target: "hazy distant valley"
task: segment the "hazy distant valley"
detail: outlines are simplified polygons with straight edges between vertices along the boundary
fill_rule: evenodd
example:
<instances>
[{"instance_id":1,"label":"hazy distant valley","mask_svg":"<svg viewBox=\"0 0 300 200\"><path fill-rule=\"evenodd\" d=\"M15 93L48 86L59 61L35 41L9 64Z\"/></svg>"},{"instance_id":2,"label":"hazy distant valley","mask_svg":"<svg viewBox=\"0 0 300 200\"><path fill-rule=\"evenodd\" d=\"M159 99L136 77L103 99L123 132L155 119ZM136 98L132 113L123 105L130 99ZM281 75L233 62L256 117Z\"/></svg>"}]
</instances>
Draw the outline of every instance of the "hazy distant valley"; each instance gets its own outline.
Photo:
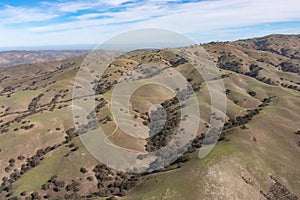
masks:
<instances>
[{"instance_id":1,"label":"hazy distant valley","mask_svg":"<svg viewBox=\"0 0 300 200\"><path fill-rule=\"evenodd\" d=\"M74 57L77 56L86 54L90 51L86 50L53 50L33 51L23 51L17 50L19 51L6 51L0 52L0 67L4 67L17 65L24 64L40 63L44 62L57 60L61 60Z\"/></svg>"}]
</instances>

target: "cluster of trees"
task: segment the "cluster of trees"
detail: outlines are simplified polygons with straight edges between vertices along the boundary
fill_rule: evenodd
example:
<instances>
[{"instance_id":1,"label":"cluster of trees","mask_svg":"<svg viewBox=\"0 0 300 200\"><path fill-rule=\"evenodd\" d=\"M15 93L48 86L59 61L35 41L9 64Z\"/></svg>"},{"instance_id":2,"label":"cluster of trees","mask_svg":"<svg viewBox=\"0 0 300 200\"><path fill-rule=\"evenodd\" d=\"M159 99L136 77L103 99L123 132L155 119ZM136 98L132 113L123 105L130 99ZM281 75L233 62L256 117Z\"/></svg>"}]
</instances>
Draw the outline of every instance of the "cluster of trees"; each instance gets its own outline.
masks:
<instances>
[{"instance_id":1,"label":"cluster of trees","mask_svg":"<svg viewBox=\"0 0 300 200\"><path fill-rule=\"evenodd\" d=\"M27 158L26 163L21 165L21 170L19 171L15 169L11 174L9 178L4 177L3 181L0 188L0 192L7 192L6 196L12 199L18 198L16 197L11 197L13 193L12 192L12 184L32 168L33 168L40 164L40 161L44 159L44 156L48 153L61 146L70 142L74 138L78 136L78 131L73 127L66 131L67 137L66 135L66 140L60 143L47 148L38 150L34 156ZM71 194L67 194L60 199L80 199L80 196L75 193L80 190L79 189L80 184L75 181L65 186L64 181L60 181L56 180L56 176L54 176L46 184L42 185L42 190L47 190L51 188L55 192L59 192L64 186L66 191L70 191L75 192ZM25 198L27 199L41 199L38 193L35 192L30 195ZM10 166L5 169L8 173L14 165L15 159L9 159ZM69 151L76 151L79 149L72 143L67 146L72 150ZM43 198L50 198L50 194L46 194ZM26 157L22 156L19 156L18 159L22 160ZM94 177L87 177L88 180L92 181ZM26 196L25 190L21 195ZM83 172L86 170L82 169L80 170Z\"/></svg>"},{"instance_id":2,"label":"cluster of trees","mask_svg":"<svg viewBox=\"0 0 300 200\"><path fill-rule=\"evenodd\" d=\"M182 154L179 158L172 163L171 162L171 166L182 167L183 163L188 161L189 159L189 153L195 152L195 151L203 145L205 139L205 143L208 144L211 142L218 141L227 140L226 137L226 131L231 128L239 126L243 127L247 123L265 107L268 106L271 101L274 97L269 97L271 98L265 98L262 102L257 109L252 110L248 110L247 114L243 116L239 116L234 119L232 119L225 123L223 130L216 130L218 129L212 127L207 135L203 134L200 135L194 138L190 143L190 145L188 145L181 149L175 148L172 149L178 149L177 152L169 151L170 152L167 151L160 155L159 156L164 158L168 158L172 156ZM158 158L150 165L151 167L152 173L156 171L162 171L166 170L165 168L161 168L165 164L161 162L165 159ZM142 155L137 158L141 159L143 159L146 157ZM221 131L221 135L217 134ZM216 131L216 133L213 132ZM299 133L300 135L300 130Z\"/></svg>"},{"instance_id":3,"label":"cluster of trees","mask_svg":"<svg viewBox=\"0 0 300 200\"><path fill-rule=\"evenodd\" d=\"M59 144L48 147L44 149L39 149L35 155L31 157L26 159L26 163L21 165L21 170L14 169L14 171L10 174L9 178L5 177L3 179L0 188L0 193L6 192L6 197L10 197L14 199L18 197L11 197L13 195L12 190L12 184L17 180L24 174L28 172L32 168L38 166L43 159L46 154L63 145L68 143L67 139ZM65 182L57 180L57 176L53 176L47 183L42 185L42 190L47 190L51 189L55 192L59 192L64 186L66 191L70 191L75 192L79 191L79 184L75 181L65 187ZM24 198L26 199L41 199L42 197L36 192L35 192ZM14 165L16 159L9 159L9 167L5 168L8 173ZM72 197L81 197L73 194L70 195L66 194L62 199L75 199ZM72 152L79 149L72 143L68 145ZM70 135L78 132L74 129L76 128L72 128L67 130L68 134ZM23 160L26 158L23 156L18 156L18 160ZM42 198L46 199L51 197L48 193ZM27 191L21 192L21 196L26 196Z\"/></svg>"},{"instance_id":4,"label":"cluster of trees","mask_svg":"<svg viewBox=\"0 0 300 200\"><path fill-rule=\"evenodd\" d=\"M81 196L76 192L80 191L80 183L74 180L69 184L65 186L65 182L56 180L57 176L53 176L52 178L48 180L46 184L43 184L41 189L49 192L41 196L38 192L34 192L27 196L27 192L25 191L20 194L24 199L25 196L25 200L37 200L46 199L65 200L80 200L84 198L85 200L85 196ZM64 189L67 192L69 192L62 196L58 195L51 195L48 190L54 191L56 194ZM8 199L11 200L19 200L22 198L16 197L12 197Z\"/></svg>"},{"instance_id":5,"label":"cluster of trees","mask_svg":"<svg viewBox=\"0 0 300 200\"><path fill-rule=\"evenodd\" d=\"M28 110L26 111L19 112L15 112L16 114L20 114L12 120L4 123L3 124L3 120L2 123L0 126L0 134L8 133L10 125L15 122L18 123L22 121L25 118L31 115L36 113L41 112L44 110L47 110L46 106L50 107L50 111L52 111L54 110L57 103L58 103L58 99L59 97L63 98L66 94L62 95L60 94L56 94L49 103L43 105L39 105L39 103L40 99L45 95L43 94L39 94L38 96L32 99L28 106ZM26 125L19 127L22 129L27 130L33 128L34 125L32 124L28 125ZM58 93L62 93L62 92L66 93L70 90L67 89L66 90L62 90ZM18 131L19 129L20 128L15 128L14 131ZM71 100L65 100L61 102L66 102ZM2 116L8 115L8 113L6 113ZM5 110L7 111L10 109L8 108ZM61 109L64 106L60 106Z\"/></svg>"},{"instance_id":6,"label":"cluster of trees","mask_svg":"<svg viewBox=\"0 0 300 200\"><path fill-rule=\"evenodd\" d=\"M62 143L47 147L44 149L39 149L36 153L36 154L29 158L27 158L25 163L21 165L21 169L20 170L16 169L13 170L9 176L10 177L3 177L2 182L0 188L0 195L2 192L6 192L5 196L7 197L11 197L13 193L12 192L12 184L22 177L22 175L26 173L31 169L39 165L42 160L43 160L45 155L50 152L66 143L62 141ZM9 160L9 166L5 168L6 173L7 172L11 171L11 168L14 167L15 159L13 159L13 158ZM22 160L26 158L23 156L18 156L18 160ZM31 197L28 197L28 198L36 199L35 194L33 198L31 193Z\"/></svg>"},{"instance_id":7,"label":"cluster of trees","mask_svg":"<svg viewBox=\"0 0 300 200\"><path fill-rule=\"evenodd\" d=\"M100 110L106 106L107 104L107 103L104 98L95 98L95 100L99 102L93 111L91 111L87 117L88 120L92 119L96 119L97 115L96 114L100 112ZM98 121L101 122L106 121L106 122L111 120L107 119L109 118L107 117L105 118L104 118Z\"/></svg>"},{"instance_id":8,"label":"cluster of trees","mask_svg":"<svg viewBox=\"0 0 300 200\"><path fill-rule=\"evenodd\" d=\"M258 77L259 73L259 71L263 69L262 68L256 64L251 64L249 67L250 72L244 72L240 71L240 67L242 64L237 58L236 56L229 52L224 52L218 59L218 63L219 67L223 69L232 71L252 77L264 83L271 85L277 85L272 80L271 78L263 77ZM300 66L289 62L283 62L279 65L281 69L286 72L290 72L300 74ZM283 87L300 91L300 88L294 85L291 85L283 83L280 85Z\"/></svg>"},{"instance_id":9,"label":"cluster of trees","mask_svg":"<svg viewBox=\"0 0 300 200\"><path fill-rule=\"evenodd\" d=\"M81 196L77 193L81 190L80 189L81 184L73 179L70 184L66 184L65 181L58 181L56 176L51 177L46 183L42 185L41 189L45 191L49 191L60 192L63 188L67 193L62 197L58 196L54 199L68 199L72 200L81 199L90 199L98 197L108 197L108 199L114 199L114 196L124 196L128 190L136 186L140 179L142 175L133 173L125 172L118 171L110 168L103 164L100 164L95 166L93 170L94 174L94 177L92 176L87 177L88 180L93 181L95 176L98 183L98 190L85 196ZM87 170L81 166L80 171L85 174ZM43 197L46 199L50 199L51 195L47 194ZM27 192L23 192L25 197L26 193Z\"/></svg>"},{"instance_id":10,"label":"cluster of trees","mask_svg":"<svg viewBox=\"0 0 300 200\"><path fill-rule=\"evenodd\" d=\"M249 67L250 72L245 72L245 73L240 71L240 67L242 64L237 58L236 56L229 52L224 52L218 59L218 63L219 67L223 69L232 71L246 75L254 78L264 83L271 85L277 85L272 80L271 78L263 77L258 77L259 73L259 71L263 69L262 68L256 64L251 64ZM300 74L300 66L297 64L289 62L282 62L279 66L282 71ZM285 83L281 83L282 88L283 87L300 91L300 88L295 85L290 85Z\"/></svg>"},{"instance_id":11,"label":"cluster of trees","mask_svg":"<svg viewBox=\"0 0 300 200\"><path fill-rule=\"evenodd\" d=\"M148 119L147 120L145 124L149 127L150 131L150 137L146 139L147 142L145 146L146 150L149 152L155 151L167 145L171 140L176 132L181 119L180 120L181 115L179 101L177 97L175 97L170 100L168 100L161 104L163 108L158 108L158 109L151 112L150 114L150 118Z\"/></svg>"},{"instance_id":12,"label":"cluster of trees","mask_svg":"<svg viewBox=\"0 0 300 200\"><path fill-rule=\"evenodd\" d=\"M30 124L30 125L21 126L20 129L28 130L33 128L34 126L34 124Z\"/></svg>"},{"instance_id":13,"label":"cluster of trees","mask_svg":"<svg viewBox=\"0 0 300 200\"><path fill-rule=\"evenodd\" d=\"M294 85L290 85L285 83L281 83L281 86L286 88L300 91L300 88L298 86Z\"/></svg>"},{"instance_id":14,"label":"cluster of trees","mask_svg":"<svg viewBox=\"0 0 300 200\"><path fill-rule=\"evenodd\" d=\"M80 183L76 182L78 181L72 180L72 182L66 186L65 190L69 192L72 191L74 193L75 193L79 191L80 191Z\"/></svg>"},{"instance_id":15,"label":"cluster of trees","mask_svg":"<svg viewBox=\"0 0 300 200\"><path fill-rule=\"evenodd\" d=\"M0 82L1 84L4 80L9 78L9 76L4 76L0 78Z\"/></svg>"},{"instance_id":16,"label":"cluster of trees","mask_svg":"<svg viewBox=\"0 0 300 200\"><path fill-rule=\"evenodd\" d=\"M300 74L300 65L298 64L287 61L288 62L282 62L280 65L281 70L286 72L297 73L295 74Z\"/></svg>"},{"instance_id":17,"label":"cluster of trees","mask_svg":"<svg viewBox=\"0 0 300 200\"><path fill-rule=\"evenodd\" d=\"M79 136L78 132L75 127L71 127L73 128L70 128L66 130L66 134L65 139L66 143L70 142L72 139L78 136Z\"/></svg>"},{"instance_id":18,"label":"cluster of trees","mask_svg":"<svg viewBox=\"0 0 300 200\"><path fill-rule=\"evenodd\" d=\"M113 86L117 84L117 82L119 81L115 80L111 82L108 80L111 75L112 77L112 74L104 74L104 76L103 74L99 80L96 79L90 84L94 85L93 88L94 92L95 90L95 95L99 94L103 94L110 90Z\"/></svg>"},{"instance_id":19,"label":"cluster of trees","mask_svg":"<svg viewBox=\"0 0 300 200\"><path fill-rule=\"evenodd\" d=\"M60 99L61 95L62 94L56 94L52 99L48 105L50 107L50 111L54 111L56 104L58 100L59 97Z\"/></svg>"},{"instance_id":20,"label":"cluster of trees","mask_svg":"<svg viewBox=\"0 0 300 200\"><path fill-rule=\"evenodd\" d=\"M184 64L188 62L185 58L180 58L179 56L179 59L175 60L170 60L171 65L173 66L171 67L175 67L174 68L180 65Z\"/></svg>"},{"instance_id":21,"label":"cluster of trees","mask_svg":"<svg viewBox=\"0 0 300 200\"><path fill-rule=\"evenodd\" d=\"M242 64L241 60L238 60L238 58L230 52L223 52L223 53L218 59L218 66L223 69L233 71L239 73L240 73L240 68L242 65Z\"/></svg>"},{"instance_id":22,"label":"cluster of trees","mask_svg":"<svg viewBox=\"0 0 300 200\"><path fill-rule=\"evenodd\" d=\"M269 104L272 100L275 97L271 97L263 99L262 103L258 106L258 108L252 110L248 110L248 112L247 114L243 116L239 116L234 119L230 119L229 121L225 123L223 130L226 130L234 127L241 126L242 126L248 123L255 115L259 114L261 110L265 107L269 105Z\"/></svg>"},{"instance_id":23,"label":"cluster of trees","mask_svg":"<svg viewBox=\"0 0 300 200\"><path fill-rule=\"evenodd\" d=\"M246 72L245 75L255 78L258 76L259 72L262 68L260 67L256 64L251 64L249 67L250 72Z\"/></svg>"},{"instance_id":24,"label":"cluster of trees","mask_svg":"<svg viewBox=\"0 0 300 200\"><path fill-rule=\"evenodd\" d=\"M136 186L140 179L141 175L139 174L118 171L110 168L103 164L98 164L93 170L93 171L98 182L98 191L90 194L86 196L87 198L102 197L120 196L124 196L128 190Z\"/></svg>"},{"instance_id":25,"label":"cluster of trees","mask_svg":"<svg viewBox=\"0 0 300 200\"><path fill-rule=\"evenodd\" d=\"M53 176L46 182L48 183L43 184L41 187L42 190L46 191L53 190L51 191L57 192L61 191L61 189L65 187L65 181L61 181L57 180L57 176L55 176L57 175ZM51 195L47 195L48 199L50 196Z\"/></svg>"},{"instance_id":26,"label":"cluster of trees","mask_svg":"<svg viewBox=\"0 0 300 200\"><path fill-rule=\"evenodd\" d=\"M101 102L96 106L95 111L97 113L99 113L102 108L106 106L104 105L107 105L107 103L103 97L99 99L97 98L94 100Z\"/></svg>"},{"instance_id":27,"label":"cluster of trees","mask_svg":"<svg viewBox=\"0 0 300 200\"><path fill-rule=\"evenodd\" d=\"M44 95L45 94L39 94L38 96L32 99L28 106L28 110L31 112L35 112L38 107L38 103L40 100Z\"/></svg>"},{"instance_id":28,"label":"cluster of trees","mask_svg":"<svg viewBox=\"0 0 300 200\"><path fill-rule=\"evenodd\" d=\"M0 95L2 95L6 93L12 94L14 92L15 88L11 86L7 86L4 88L3 89L0 93Z\"/></svg>"},{"instance_id":29,"label":"cluster of trees","mask_svg":"<svg viewBox=\"0 0 300 200\"><path fill-rule=\"evenodd\" d=\"M271 78L263 77L262 78L258 78L256 79L266 84L271 85L275 85L275 84L272 80Z\"/></svg>"},{"instance_id":30,"label":"cluster of trees","mask_svg":"<svg viewBox=\"0 0 300 200\"><path fill-rule=\"evenodd\" d=\"M253 97L256 96L256 92L252 90L248 90L247 93L251 96Z\"/></svg>"},{"instance_id":31,"label":"cluster of trees","mask_svg":"<svg viewBox=\"0 0 300 200\"><path fill-rule=\"evenodd\" d=\"M43 84L45 85L40 86L36 86L36 82L37 83L42 81L34 81L30 83L32 84L30 84L26 87L25 87L21 90L25 91L30 90L37 90L39 88L44 88L51 85L56 83L56 80L53 80L53 81ZM34 86L36 87L33 87Z\"/></svg>"},{"instance_id":32,"label":"cluster of trees","mask_svg":"<svg viewBox=\"0 0 300 200\"><path fill-rule=\"evenodd\" d=\"M15 113L20 115L16 117L13 120L5 122L4 124L2 120L3 125L2 123L0 126L0 134L3 134L9 131L9 128L12 123L17 122L15 123L20 123L24 124L24 120L22 123L22 120L28 116L29 116L40 111L41 110L37 111L32 111L34 112L27 111L21 112L17 112ZM21 129L23 129L27 130L33 128L34 125L32 124L30 125L21 126ZM18 129L19 128L15 128L14 131L17 131Z\"/></svg>"},{"instance_id":33,"label":"cluster of trees","mask_svg":"<svg viewBox=\"0 0 300 200\"><path fill-rule=\"evenodd\" d=\"M58 68L57 66L57 70L63 70L73 66L77 63L75 62L67 62L69 63L65 63L61 64Z\"/></svg>"}]
</instances>

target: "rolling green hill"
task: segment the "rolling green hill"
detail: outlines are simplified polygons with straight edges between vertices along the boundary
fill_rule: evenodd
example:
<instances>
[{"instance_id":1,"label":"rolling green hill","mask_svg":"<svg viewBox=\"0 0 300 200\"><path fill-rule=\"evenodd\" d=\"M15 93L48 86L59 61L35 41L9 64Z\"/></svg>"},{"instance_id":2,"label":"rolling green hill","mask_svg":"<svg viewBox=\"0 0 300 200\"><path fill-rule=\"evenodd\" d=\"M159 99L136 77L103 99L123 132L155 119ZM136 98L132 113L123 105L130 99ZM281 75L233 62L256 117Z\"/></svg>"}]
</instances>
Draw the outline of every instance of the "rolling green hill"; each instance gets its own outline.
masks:
<instances>
[{"instance_id":1,"label":"rolling green hill","mask_svg":"<svg viewBox=\"0 0 300 200\"><path fill-rule=\"evenodd\" d=\"M177 123L180 116L174 93L164 87L153 84L147 84L137 89L130 98L130 112L137 126L151 127L149 110L153 104L160 105L166 109L169 121L159 136L146 139L138 139L128 134L118 127L111 109L111 101L114 88L122 76L141 66L153 63L167 65L181 73L191 84L196 93L201 114L198 132L187 152L172 164L164 169L142 174L123 172L110 168L96 160L82 144L75 124L77 117L72 115L72 93L76 75L80 69L84 56L70 58L65 60L0 68L0 177L2 181L0 188L0 199L138 199L144 200L227 199L297 199L300 195L300 123L300 35L271 35L266 37L230 42L210 43L199 46L183 47L177 50L196 56L203 47L219 69L225 86L227 110L225 124L221 137L215 147L206 157L199 159L198 152L206 132L210 125L211 104L208 88L202 77L194 71L193 66L185 60L167 50L139 50L119 56L118 52L102 52L116 58L96 81L90 80L95 86L95 114L108 139L114 144L123 148L142 153L160 148L170 141L178 127ZM92 70L100 61L92 60L87 64ZM157 69L153 68L148 75L157 76ZM87 97L80 97L83 105Z\"/></svg>"}]
</instances>

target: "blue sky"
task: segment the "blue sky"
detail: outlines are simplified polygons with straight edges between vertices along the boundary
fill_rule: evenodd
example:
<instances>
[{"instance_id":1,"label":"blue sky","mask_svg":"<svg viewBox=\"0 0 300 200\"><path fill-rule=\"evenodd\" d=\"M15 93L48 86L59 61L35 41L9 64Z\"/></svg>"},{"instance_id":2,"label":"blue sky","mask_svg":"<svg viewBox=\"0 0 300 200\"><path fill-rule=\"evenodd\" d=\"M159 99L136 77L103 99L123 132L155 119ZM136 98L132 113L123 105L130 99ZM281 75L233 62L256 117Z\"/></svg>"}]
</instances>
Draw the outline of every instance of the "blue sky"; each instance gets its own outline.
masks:
<instances>
[{"instance_id":1,"label":"blue sky","mask_svg":"<svg viewBox=\"0 0 300 200\"><path fill-rule=\"evenodd\" d=\"M77 44L98 44L120 33L140 28L163 28L176 31L190 37L198 43L202 43L212 41L222 41L239 39L260 36L277 33L294 34L300 34L300 0L204 0L200 1L194 0L103 0L86 0L66 1L32 0L28 1L12 0L2 0L0 3L0 48L6 47L29 46L72 45Z\"/></svg>"}]
</instances>

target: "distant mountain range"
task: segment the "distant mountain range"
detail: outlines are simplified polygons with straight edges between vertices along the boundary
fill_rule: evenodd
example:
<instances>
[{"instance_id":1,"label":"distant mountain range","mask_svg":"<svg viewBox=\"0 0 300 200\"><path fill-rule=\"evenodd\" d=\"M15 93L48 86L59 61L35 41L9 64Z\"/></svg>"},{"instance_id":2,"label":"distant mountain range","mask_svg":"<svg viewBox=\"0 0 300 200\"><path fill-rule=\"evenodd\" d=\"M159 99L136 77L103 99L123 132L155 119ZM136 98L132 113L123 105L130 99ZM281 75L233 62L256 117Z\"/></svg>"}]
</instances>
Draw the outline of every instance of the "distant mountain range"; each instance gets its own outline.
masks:
<instances>
[{"instance_id":1,"label":"distant mountain range","mask_svg":"<svg viewBox=\"0 0 300 200\"><path fill-rule=\"evenodd\" d=\"M0 52L0 67L6 67L16 65L25 64L38 63L52 61L57 60L61 60L81 55L87 54L90 50L50 50L30 51L19 50L15 50L13 51L8 51Z\"/></svg>"}]
</instances>

